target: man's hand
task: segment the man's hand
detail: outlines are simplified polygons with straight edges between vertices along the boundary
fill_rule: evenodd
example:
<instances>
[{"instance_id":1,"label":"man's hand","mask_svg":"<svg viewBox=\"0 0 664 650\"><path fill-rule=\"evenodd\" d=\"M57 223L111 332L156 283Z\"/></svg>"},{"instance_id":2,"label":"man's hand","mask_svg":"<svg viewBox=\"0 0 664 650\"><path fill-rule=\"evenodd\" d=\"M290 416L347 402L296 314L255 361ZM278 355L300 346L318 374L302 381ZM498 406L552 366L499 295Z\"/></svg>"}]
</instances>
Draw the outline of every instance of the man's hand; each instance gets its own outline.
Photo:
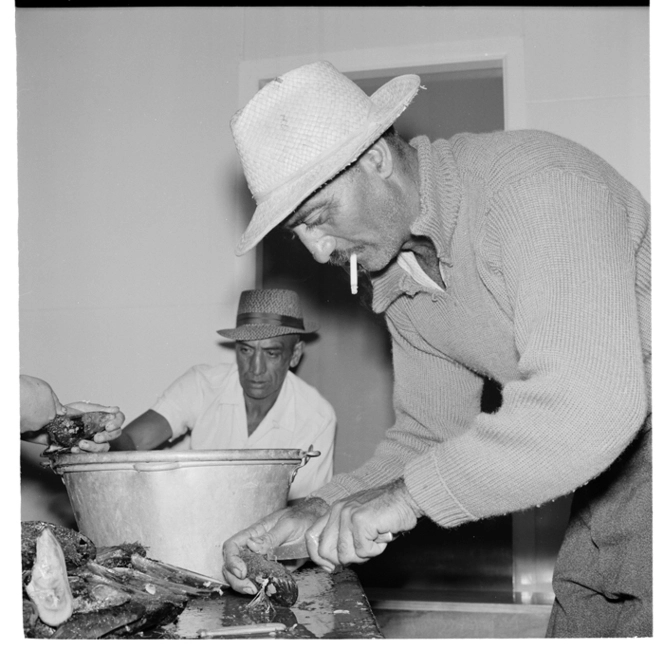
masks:
<instances>
[{"instance_id":1,"label":"man's hand","mask_svg":"<svg viewBox=\"0 0 664 650\"><path fill-rule=\"evenodd\" d=\"M264 554L285 543L290 543L306 538L308 548L310 543L306 531L330 508L326 502L317 498L311 498L300 502L293 506L276 511L260 520L250 527L236 534L225 542L223 546L224 567L223 573L230 586L236 591L249 594L255 594L257 590L254 584L246 579L246 566L239 556L240 550L247 548L258 553Z\"/></svg>"},{"instance_id":2,"label":"man's hand","mask_svg":"<svg viewBox=\"0 0 664 650\"><path fill-rule=\"evenodd\" d=\"M51 386L45 381L39 378L26 375L20 375L20 429L21 437L47 445L47 438L44 434L32 439L29 434L40 430L57 416L63 414L65 410Z\"/></svg>"},{"instance_id":3,"label":"man's hand","mask_svg":"<svg viewBox=\"0 0 664 650\"><path fill-rule=\"evenodd\" d=\"M70 453L79 453L80 451L97 453L102 452L108 452L110 449L110 441L115 439L121 435L122 431L121 427L125 419L124 415L116 405L111 407L85 402L74 402L64 406L66 415L73 415L86 412L105 412L113 415L114 417L108 419L105 425L105 430L100 432L96 433L92 440L83 440L79 442L79 445L72 448Z\"/></svg>"},{"instance_id":4,"label":"man's hand","mask_svg":"<svg viewBox=\"0 0 664 650\"><path fill-rule=\"evenodd\" d=\"M315 522L307 532L307 538L315 543L307 544L311 559L330 572L336 567L354 563L362 563L382 552L393 535L414 528L421 511L410 496L402 478L392 483L357 493L334 503L328 513Z\"/></svg>"}]
</instances>

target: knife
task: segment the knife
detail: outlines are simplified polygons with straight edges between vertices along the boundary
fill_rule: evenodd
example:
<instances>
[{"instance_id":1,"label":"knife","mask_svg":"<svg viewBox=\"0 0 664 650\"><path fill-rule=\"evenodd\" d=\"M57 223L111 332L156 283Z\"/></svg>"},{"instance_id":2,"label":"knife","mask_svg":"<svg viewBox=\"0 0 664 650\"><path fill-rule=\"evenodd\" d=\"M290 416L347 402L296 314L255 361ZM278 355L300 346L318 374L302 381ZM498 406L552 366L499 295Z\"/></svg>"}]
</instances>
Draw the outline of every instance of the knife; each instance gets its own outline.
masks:
<instances>
[{"instance_id":1,"label":"knife","mask_svg":"<svg viewBox=\"0 0 664 650\"><path fill-rule=\"evenodd\" d=\"M285 624L277 622L272 623L256 624L229 626L213 630L200 629L197 633L197 638L216 638L226 636L264 634L269 634L274 632L283 631L288 628Z\"/></svg>"},{"instance_id":2,"label":"knife","mask_svg":"<svg viewBox=\"0 0 664 650\"><path fill-rule=\"evenodd\" d=\"M267 554L268 559L287 560L308 559L309 555L304 538L296 541L283 544L273 549ZM398 536L389 532L380 534L374 541L377 543L386 543L390 542Z\"/></svg>"}]
</instances>

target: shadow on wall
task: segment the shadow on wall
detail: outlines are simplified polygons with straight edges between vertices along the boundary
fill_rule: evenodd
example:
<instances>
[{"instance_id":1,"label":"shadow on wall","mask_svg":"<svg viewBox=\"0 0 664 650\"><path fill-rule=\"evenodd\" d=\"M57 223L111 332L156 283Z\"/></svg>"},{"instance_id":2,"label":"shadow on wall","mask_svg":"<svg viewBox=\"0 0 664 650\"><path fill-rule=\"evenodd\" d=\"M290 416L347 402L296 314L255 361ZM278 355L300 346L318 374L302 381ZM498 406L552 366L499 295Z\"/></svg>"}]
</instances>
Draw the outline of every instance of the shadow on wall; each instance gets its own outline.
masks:
<instances>
[{"instance_id":1,"label":"shadow on wall","mask_svg":"<svg viewBox=\"0 0 664 650\"><path fill-rule=\"evenodd\" d=\"M252 196L242 169L239 164L232 173L232 181L236 191L238 212L231 217L238 220L242 223L237 232L244 232L249 223L256 208L256 204ZM234 245L238 243L234 241Z\"/></svg>"}]
</instances>

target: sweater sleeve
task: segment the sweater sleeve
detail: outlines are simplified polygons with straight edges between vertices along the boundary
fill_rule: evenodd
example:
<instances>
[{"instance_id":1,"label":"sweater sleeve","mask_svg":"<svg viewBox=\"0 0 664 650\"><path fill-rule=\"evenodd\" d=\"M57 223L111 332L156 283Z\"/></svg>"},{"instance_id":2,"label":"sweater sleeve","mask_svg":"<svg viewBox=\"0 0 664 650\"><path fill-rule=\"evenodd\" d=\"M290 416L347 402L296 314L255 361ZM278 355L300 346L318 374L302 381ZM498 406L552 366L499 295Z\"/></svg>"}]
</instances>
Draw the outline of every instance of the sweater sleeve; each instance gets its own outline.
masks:
<instances>
[{"instance_id":1,"label":"sweater sleeve","mask_svg":"<svg viewBox=\"0 0 664 650\"><path fill-rule=\"evenodd\" d=\"M528 508L566 494L598 475L614 461L639 429L646 415L648 402L635 291L635 246L624 207L614 201L605 186L578 175L550 171L545 178L532 178L496 197L492 210L490 235L500 250L504 305L513 321L515 342L519 357L519 379L503 386L503 403L498 413L478 415L464 434L442 442L406 464L405 479L409 491L428 516L445 526Z\"/></svg>"}]
</instances>

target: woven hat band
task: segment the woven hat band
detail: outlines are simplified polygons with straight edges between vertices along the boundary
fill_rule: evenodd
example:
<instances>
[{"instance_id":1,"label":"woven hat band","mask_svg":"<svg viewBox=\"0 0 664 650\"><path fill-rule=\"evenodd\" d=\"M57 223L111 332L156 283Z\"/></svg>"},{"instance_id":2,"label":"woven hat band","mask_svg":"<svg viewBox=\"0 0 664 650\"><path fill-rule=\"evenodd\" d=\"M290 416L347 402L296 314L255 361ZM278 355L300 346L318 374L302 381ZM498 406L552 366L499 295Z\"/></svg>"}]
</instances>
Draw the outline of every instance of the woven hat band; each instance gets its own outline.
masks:
<instances>
[{"instance_id":1,"label":"woven hat band","mask_svg":"<svg viewBox=\"0 0 664 650\"><path fill-rule=\"evenodd\" d=\"M303 319L294 317L269 313L247 312L238 315L236 321L236 327L247 325L275 325L303 330L305 329Z\"/></svg>"}]
</instances>

